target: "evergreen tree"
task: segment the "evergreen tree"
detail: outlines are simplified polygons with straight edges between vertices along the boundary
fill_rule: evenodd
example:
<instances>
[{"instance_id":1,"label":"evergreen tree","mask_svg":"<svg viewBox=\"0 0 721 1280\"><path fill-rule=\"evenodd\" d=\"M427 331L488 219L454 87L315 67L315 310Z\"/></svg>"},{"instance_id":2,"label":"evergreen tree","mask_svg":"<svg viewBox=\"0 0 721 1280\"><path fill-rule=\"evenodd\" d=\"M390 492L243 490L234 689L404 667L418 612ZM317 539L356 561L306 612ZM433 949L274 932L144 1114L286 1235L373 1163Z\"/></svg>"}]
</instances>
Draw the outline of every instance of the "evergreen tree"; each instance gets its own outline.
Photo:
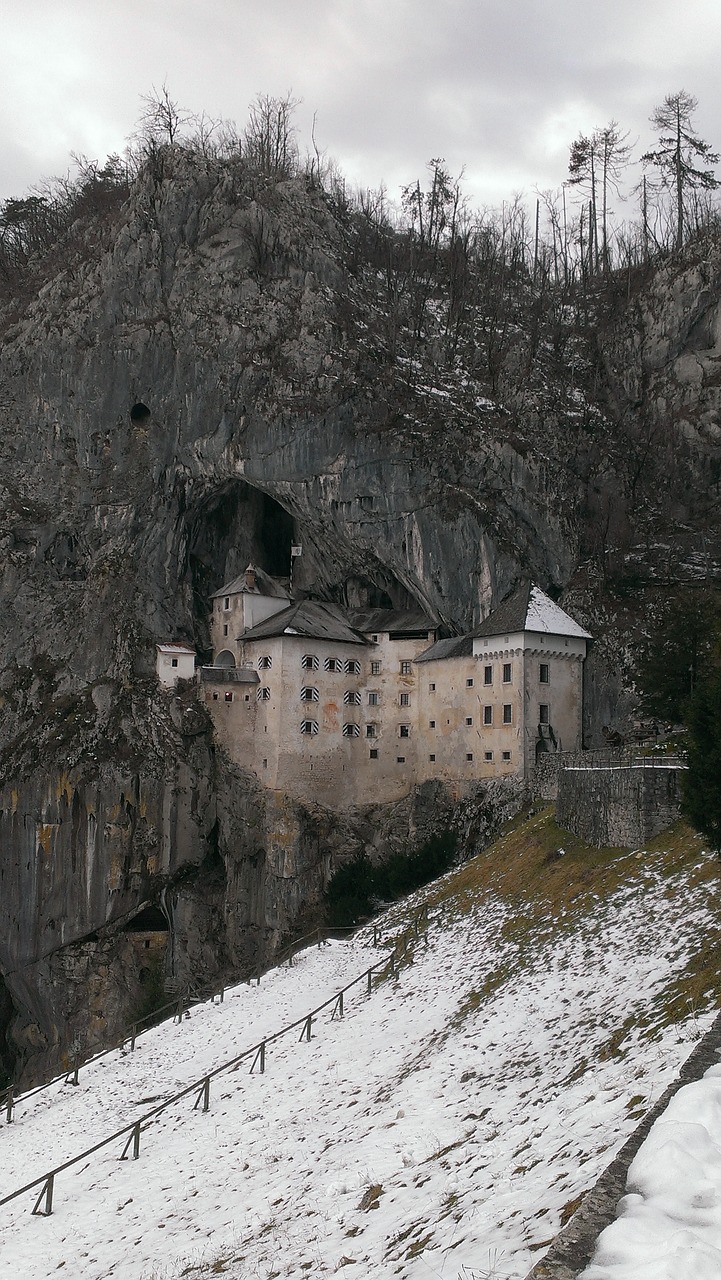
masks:
<instances>
[{"instance_id":1,"label":"evergreen tree","mask_svg":"<svg viewBox=\"0 0 721 1280\"><path fill-rule=\"evenodd\" d=\"M688 752L688 770L684 777L684 792L683 811L695 827L708 837L714 848L721 853L721 664L717 664L712 672L697 688L688 708L689 747Z\"/></svg>"},{"instance_id":2,"label":"evergreen tree","mask_svg":"<svg viewBox=\"0 0 721 1280\"><path fill-rule=\"evenodd\" d=\"M637 672L644 710L649 714L676 723L685 720L687 705L709 669L721 625L721 604L717 595L713 592L686 590L668 602L657 625L640 650Z\"/></svg>"},{"instance_id":3,"label":"evergreen tree","mask_svg":"<svg viewBox=\"0 0 721 1280\"><path fill-rule=\"evenodd\" d=\"M712 151L709 143L698 137L692 127L692 117L698 105L697 98L682 90L665 98L663 104L655 109L649 120L659 136L659 146L642 156L642 162L656 167L664 184L673 189L676 218L675 248L680 249L683 244L686 218L685 203L688 193L699 189L710 190L718 187L719 183L710 167L698 168L698 164L710 166L718 162L719 154Z\"/></svg>"}]
</instances>

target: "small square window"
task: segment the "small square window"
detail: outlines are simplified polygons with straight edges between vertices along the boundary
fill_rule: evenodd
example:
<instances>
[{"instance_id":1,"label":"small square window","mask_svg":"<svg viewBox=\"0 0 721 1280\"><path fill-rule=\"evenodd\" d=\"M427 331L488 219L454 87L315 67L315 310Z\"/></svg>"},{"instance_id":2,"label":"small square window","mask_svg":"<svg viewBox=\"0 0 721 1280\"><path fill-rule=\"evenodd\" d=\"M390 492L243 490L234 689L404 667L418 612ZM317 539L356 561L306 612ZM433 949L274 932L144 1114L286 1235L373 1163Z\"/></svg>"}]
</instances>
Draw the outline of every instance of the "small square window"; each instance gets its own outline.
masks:
<instances>
[{"instance_id":1,"label":"small square window","mask_svg":"<svg viewBox=\"0 0 721 1280\"><path fill-rule=\"evenodd\" d=\"M549 684L549 664L545 663L541 663L539 669L539 679L540 683Z\"/></svg>"},{"instance_id":2,"label":"small square window","mask_svg":"<svg viewBox=\"0 0 721 1280\"><path fill-rule=\"evenodd\" d=\"M344 737L360 737L360 726L355 723L343 723L342 733Z\"/></svg>"},{"instance_id":3,"label":"small square window","mask_svg":"<svg viewBox=\"0 0 721 1280\"><path fill-rule=\"evenodd\" d=\"M488 686L492 685L493 681L493 669L492 665L484 666L484 685Z\"/></svg>"},{"instance_id":4,"label":"small square window","mask_svg":"<svg viewBox=\"0 0 721 1280\"><path fill-rule=\"evenodd\" d=\"M376 634L371 635L372 642L377 643L378 641L378 635Z\"/></svg>"},{"instance_id":5,"label":"small square window","mask_svg":"<svg viewBox=\"0 0 721 1280\"><path fill-rule=\"evenodd\" d=\"M430 754L429 755L429 761L431 762L435 762L436 758L436 754L432 753Z\"/></svg>"},{"instance_id":6,"label":"small square window","mask_svg":"<svg viewBox=\"0 0 721 1280\"><path fill-rule=\"evenodd\" d=\"M429 692L435 692L436 688L436 686L435 682L429 682Z\"/></svg>"},{"instance_id":7,"label":"small square window","mask_svg":"<svg viewBox=\"0 0 721 1280\"><path fill-rule=\"evenodd\" d=\"M233 701L233 695L232 691L226 691L224 696L224 700L228 703Z\"/></svg>"},{"instance_id":8,"label":"small square window","mask_svg":"<svg viewBox=\"0 0 721 1280\"><path fill-rule=\"evenodd\" d=\"M318 670L319 662L317 655L311 654L304 654L301 661L302 668L308 670Z\"/></svg>"},{"instance_id":9,"label":"small square window","mask_svg":"<svg viewBox=\"0 0 721 1280\"><path fill-rule=\"evenodd\" d=\"M251 701L250 700L250 696L251 695L247 694L244 696L244 700L247 702Z\"/></svg>"},{"instance_id":10,"label":"small square window","mask_svg":"<svg viewBox=\"0 0 721 1280\"><path fill-rule=\"evenodd\" d=\"M549 724L549 708L548 704L540 704L539 709L539 724Z\"/></svg>"},{"instance_id":11,"label":"small square window","mask_svg":"<svg viewBox=\"0 0 721 1280\"><path fill-rule=\"evenodd\" d=\"M399 738L410 738L410 725L399 725Z\"/></svg>"},{"instance_id":12,"label":"small square window","mask_svg":"<svg viewBox=\"0 0 721 1280\"><path fill-rule=\"evenodd\" d=\"M502 759L505 761L510 761L511 759L511 752L507 750L502 752Z\"/></svg>"},{"instance_id":13,"label":"small square window","mask_svg":"<svg viewBox=\"0 0 721 1280\"><path fill-rule=\"evenodd\" d=\"M484 706L483 715L483 721L484 725L492 725L493 721L493 707L488 705Z\"/></svg>"},{"instance_id":14,"label":"small square window","mask_svg":"<svg viewBox=\"0 0 721 1280\"><path fill-rule=\"evenodd\" d=\"M369 759L378 759L379 752L377 748L371 748L369 752Z\"/></svg>"},{"instance_id":15,"label":"small square window","mask_svg":"<svg viewBox=\"0 0 721 1280\"><path fill-rule=\"evenodd\" d=\"M375 738L377 735L377 725L374 723L368 723L366 726L366 738Z\"/></svg>"},{"instance_id":16,"label":"small square window","mask_svg":"<svg viewBox=\"0 0 721 1280\"><path fill-rule=\"evenodd\" d=\"M430 720L429 723L429 728L435 729L436 725L436 721L434 720Z\"/></svg>"},{"instance_id":17,"label":"small square window","mask_svg":"<svg viewBox=\"0 0 721 1280\"><path fill-rule=\"evenodd\" d=\"M412 665L410 660L402 660L400 663L400 675L411 675Z\"/></svg>"},{"instance_id":18,"label":"small square window","mask_svg":"<svg viewBox=\"0 0 721 1280\"><path fill-rule=\"evenodd\" d=\"M397 763L402 764L406 763L406 758L402 756L398 756L397 759Z\"/></svg>"},{"instance_id":19,"label":"small square window","mask_svg":"<svg viewBox=\"0 0 721 1280\"><path fill-rule=\"evenodd\" d=\"M324 662L324 667L327 672L334 672L342 670L342 664L341 660L330 657L327 657Z\"/></svg>"},{"instance_id":20,"label":"small square window","mask_svg":"<svg viewBox=\"0 0 721 1280\"><path fill-rule=\"evenodd\" d=\"M355 659L347 659L345 663L345 669L347 674L360 674L360 662Z\"/></svg>"},{"instance_id":21,"label":"small square window","mask_svg":"<svg viewBox=\"0 0 721 1280\"><path fill-rule=\"evenodd\" d=\"M407 708L410 704L410 693L402 692L399 697L399 705Z\"/></svg>"},{"instance_id":22,"label":"small square window","mask_svg":"<svg viewBox=\"0 0 721 1280\"><path fill-rule=\"evenodd\" d=\"M512 683L512 663L503 663L503 683Z\"/></svg>"},{"instance_id":23,"label":"small square window","mask_svg":"<svg viewBox=\"0 0 721 1280\"><path fill-rule=\"evenodd\" d=\"M473 753L467 753L466 756L466 761L468 762L472 762L473 760Z\"/></svg>"},{"instance_id":24,"label":"small square window","mask_svg":"<svg viewBox=\"0 0 721 1280\"><path fill-rule=\"evenodd\" d=\"M268 655L261 655L258 660L258 669L270 669L272 666L272 657Z\"/></svg>"},{"instance_id":25,"label":"small square window","mask_svg":"<svg viewBox=\"0 0 721 1280\"><path fill-rule=\"evenodd\" d=\"M504 704L503 709L503 723L507 725L512 723L512 704Z\"/></svg>"},{"instance_id":26,"label":"small square window","mask_svg":"<svg viewBox=\"0 0 721 1280\"><path fill-rule=\"evenodd\" d=\"M472 726L473 724L473 718L471 717L466 717L465 722L466 726Z\"/></svg>"},{"instance_id":27,"label":"small square window","mask_svg":"<svg viewBox=\"0 0 721 1280\"><path fill-rule=\"evenodd\" d=\"M301 734L306 735L316 735L318 732L318 722L311 720L304 720L301 724Z\"/></svg>"},{"instance_id":28,"label":"small square window","mask_svg":"<svg viewBox=\"0 0 721 1280\"><path fill-rule=\"evenodd\" d=\"M319 690L315 687L305 686L301 688L300 695L300 700L307 702L319 702Z\"/></svg>"},{"instance_id":29,"label":"small square window","mask_svg":"<svg viewBox=\"0 0 721 1280\"><path fill-rule=\"evenodd\" d=\"M256 700L259 702L269 701L271 697L271 693L270 688L266 686L262 686L257 689L256 694Z\"/></svg>"},{"instance_id":30,"label":"small square window","mask_svg":"<svg viewBox=\"0 0 721 1280\"><path fill-rule=\"evenodd\" d=\"M171 665L174 669L178 667L178 659L176 658L172 658L171 661Z\"/></svg>"},{"instance_id":31,"label":"small square window","mask_svg":"<svg viewBox=\"0 0 721 1280\"><path fill-rule=\"evenodd\" d=\"M346 690L344 693L344 703L347 705L360 705L361 701L361 695L359 690Z\"/></svg>"},{"instance_id":32,"label":"small square window","mask_svg":"<svg viewBox=\"0 0 721 1280\"><path fill-rule=\"evenodd\" d=\"M219 696L217 692L213 692L212 697L213 700L218 700L219 698Z\"/></svg>"},{"instance_id":33,"label":"small square window","mask_svg":"<svg viewBox=\"0 0 721 1280\"><path fill-rule=\"evenodd\" d=\"M466 687L473 687L474 683L474 682L473 678L469 678L467 679L466 680Z\"/></svg>"},{"instance_id":34,"label":"small square window","mask_svg":"<svg viewBox=\"0 0 721 1280\"><path fill-rule=\"evenodd\" d=\"M380 674L381 670L381 662L376 660L370 662L370 670L372 675L376 675Z\"/></svg>"},{"instance_id":35,"label":"small square window","mask_svg":"<svg viewBox=\"0 0 721 1280\"><path fill-rule=\"evenodd\" d=\"M372 691L368 693L368 705L374 706L378 706L380 703L380 694L376 691Z\"/></svg>"},{"instance_id":36,"label":"small square window","mask_svg":"<svg viewBox=\"0 0 721 1280\"><path fill-rule=\"evenodd\" d=\"M493 759L493 752L491 751L486 751L484 754L484 759L487 761L492 761Z\"/></svg>"}]
</instances>

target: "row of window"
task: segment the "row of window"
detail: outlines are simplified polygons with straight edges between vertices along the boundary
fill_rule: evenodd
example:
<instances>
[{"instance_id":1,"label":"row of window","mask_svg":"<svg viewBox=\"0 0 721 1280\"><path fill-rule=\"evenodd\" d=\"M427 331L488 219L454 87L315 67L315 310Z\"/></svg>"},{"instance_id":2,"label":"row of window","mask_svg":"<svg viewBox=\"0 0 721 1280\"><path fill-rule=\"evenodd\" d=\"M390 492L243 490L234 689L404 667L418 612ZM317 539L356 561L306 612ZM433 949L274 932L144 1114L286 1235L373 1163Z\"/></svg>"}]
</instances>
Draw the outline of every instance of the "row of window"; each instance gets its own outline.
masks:
<instances>
[{"instance_id":1,"label":"row of window","mask_svg":"<svg viewBox=\"0 0 721 1280\"><path fill-rule=\"evenodd\" d=\"M303 687L300 692L300 699L306 702L319 702L319 690L314 687ZM362 700L358 690L347 690L344 694L344 704L349 705L360 705ZM487 727L494 724L494 705L485 705L483 709L483 725ZM502 711L502 724L513 725L513 704L504 704ZM550 724L549 704L539 704L539 715L538 719L540 724ZM271 697L270 686L260 686L256 692L256 700L260 702L269 701ZM402 724L399 728L399 737L410 737L410 727ZM379 705L379 695L371 692L368 696L369 705ZM366 726L367 736L375 736L376 730L375 724ZM472 727L474 722L473 717L468 715L465 719L466 727ZM225 702L233 702L232 691L225 691ZM430 729L436 729L437 721L432 719L428 723ZM401 706L408 706L409 702L403 702L404 695L401 695ZM356 736L348 732L347 736ZM217 701L217 694L212 695Z\"/></svg>"},{"instance_id":2,"label":"row of window","mask_svg":"<svg viewBox=\"0 0 721 1280\"><path fill-rule=\"evenodd\" d=\"M324 661L324 669L328 672L355 674L361 674L361 665L359 660L328 657ZM318 656L314 654L304 654L301 659L301 667L305 670L318 670L320 665ZM483 669L483 686L493 686L494 672L494 665L485 665ZM504 663L502 667L502 682L509 685L513 682L512 663ZM549 684L549 663L539 663L539 683ZM272 656L262 654L258 659L257 665L260 670L272 668ZM404 660L399 663L400 675L410 675L412 671L412 661ZM381 674L381 661L371 661L370 666L371 675ZM466 688L474 687L474 678L466 678ZM436 682L429 682L429 692L436 692ZM410 697L402 694L401 697Z\"/></svg>"},{"instance_id":3,"label":"row of window","mask_svg":"<svg viewBox=\"0 0 721 1280\"><path fill-rule=\"evenodd\" d=\"M505 750L501 752L501 757L504 762L510 762L512 757L510 750ZM376 747L369 750L369 759L379 759L379 751ZM490 763L493 759L493 751L488 751L484 753L484 760ZM404 764L407 758L403 756L397 756L395 761L399 764ZM466 761L471 763L474 759L473 753L466 753ZM429 753L429 762L436 762L436 755L433 753Z\"/></svg>"}]
</instances>

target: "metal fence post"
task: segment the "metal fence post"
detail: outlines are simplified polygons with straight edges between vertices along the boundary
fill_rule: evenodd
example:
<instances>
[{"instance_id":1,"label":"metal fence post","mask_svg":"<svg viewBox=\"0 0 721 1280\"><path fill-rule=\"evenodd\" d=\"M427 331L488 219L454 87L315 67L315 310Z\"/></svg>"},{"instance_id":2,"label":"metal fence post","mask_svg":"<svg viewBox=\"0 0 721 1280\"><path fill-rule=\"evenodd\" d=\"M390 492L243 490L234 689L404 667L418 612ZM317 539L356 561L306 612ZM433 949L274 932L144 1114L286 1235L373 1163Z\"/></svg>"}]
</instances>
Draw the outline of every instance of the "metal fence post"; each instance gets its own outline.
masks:
<instances>
[{"instance_id":1,"label":"metal fence post","mask_svg":"<svg viewBox=\"0 0 721 1280\"><path fill-rule=\"evenodd\" d=\"M8 1087L6 1094L5 1108L6 1114L6 1123L8 1124L12 1123L14 1107L14 1094L12 1085Z\"/></svg>"},{"instance_id":2,"label":"metal fence post","mask_svg":"<svg viewBox=\"0 0 721 1280\"><path fill-rule=\"evenodd\" d=\"M250 1074L252 1074L257 1064L261 1075L265 1070L265 1052L266 1046L264 1040L259 1046L250 1068Z\"/></svg>"},{"instance_id":3,"label":"metal fence post","mask_svg":"<svg viewBox=\"0 0 721 1280\"><path fill-rule=\"evenodd\" d=\"M203 1084L194 1104L194 1110L197 1110L202 1100L202 1108L203 1112L207 1112L209 1109L210 1085L210 1078L209 1076L204 1079Z\"/></svg>"},{"instance_id":4,"label":"metal fence post","mask_svg":"<svg viewBox=\"0 0 721 1280\"><path fill-rule=\"evenodd\" d=\"M372 993L372 970L370 967L367 972L367 994L370 996Z\"/></svg>"},{"instance_id":5,"label":"metal fence post","mask_svg":"<svg viewBox=\"0 0 721 1280\"><path fill-rule=\"evenodd\" d=\"M299 1039L299 1043L304 1040L309 1042L312 1037L312 1015L308 1015L303 1025Z\"/></svg>"},{"instance_id":6,"label":"metal fence post","mask_svg":"<svg viewBox=\"0 0 721 1280\"><path fill-rule=\"evenodd\" d=\"M131 1134L128 1139L121 1155L120 1160L128 1159L127 1153L132 1143L133 1152L131 1157L135 1160L139 1159L140 1141L141 1123L139 1120L133 1127Z\"/></svg>"},{"instance_id":7,"label":"metal fence post","mask_svg":"<svg viewBox=\"0 0 721 1280\"><path fill-rule=\"evenodd\" d=\"M344 1014L343 999L343 992L341 991L338 996L332 1013L332 1020L336 1018L336 1017L343 1018Z\"/></svg>"}]
</instances>

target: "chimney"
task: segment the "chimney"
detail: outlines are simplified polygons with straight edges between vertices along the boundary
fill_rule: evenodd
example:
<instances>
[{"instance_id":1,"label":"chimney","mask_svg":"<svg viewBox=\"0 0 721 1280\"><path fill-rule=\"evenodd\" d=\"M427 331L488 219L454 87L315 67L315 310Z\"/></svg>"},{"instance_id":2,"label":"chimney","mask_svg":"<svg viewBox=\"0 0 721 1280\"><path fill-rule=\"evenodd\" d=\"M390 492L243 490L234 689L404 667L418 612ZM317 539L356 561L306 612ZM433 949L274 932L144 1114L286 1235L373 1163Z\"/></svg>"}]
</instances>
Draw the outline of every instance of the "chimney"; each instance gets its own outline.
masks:
<instances>
[{"instance_id":1,"label":"chimney","mask_svg":"<svg viewBox=\"0 0 721 1280\"><path fill-rule=\"evenodd\" d=\"M248 591L256 591L256 571L253 565L249 564L245 571L245 586Z\"/></svg>"}]
</instances>

